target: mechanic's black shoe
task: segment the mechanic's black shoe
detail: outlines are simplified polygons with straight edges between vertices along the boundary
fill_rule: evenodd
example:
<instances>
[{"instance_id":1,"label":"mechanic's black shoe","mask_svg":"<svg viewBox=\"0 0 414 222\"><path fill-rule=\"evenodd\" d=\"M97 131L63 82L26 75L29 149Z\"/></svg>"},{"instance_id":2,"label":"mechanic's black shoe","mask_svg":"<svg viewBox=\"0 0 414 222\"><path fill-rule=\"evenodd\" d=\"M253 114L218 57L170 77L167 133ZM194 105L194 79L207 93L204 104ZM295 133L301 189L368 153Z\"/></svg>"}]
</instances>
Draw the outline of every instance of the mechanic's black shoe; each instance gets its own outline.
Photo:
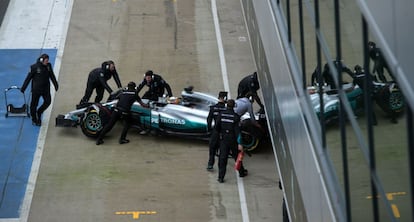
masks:
<instances>
[{"instance_id":1,"label":"mechanic's black shoe","mask_svg":"<svg viewBox=\"0 0 414 222\"><path fill-rule=\"evenodd\" d=\"M217 182L218 181L220 183L224 183L224 178L218 178Z\"/></svg>"},{"instance_id":2,"label":"mechanic's black shoe","mask_svg":"<svg viewBox=\"0 0 414 222\"><path fill-rule=\"evenodd\" d=\"M208 165L206 169L208 171L213 171L213 166L212 165Z\"/></svg>"},{"instance_id":3,"label":"mechanic's black shoe","mask_svg":"<svg viewBox=\"0 0 414 222\"><path fill-rule=\"evenodd\" d=\"M248 175L248 170L244 169L244 170L239 171L239 177L244 177Z\"/></svg>"},{"instance_id":4,"label":"mechanic's black shoe","mask_svg":"<svg viewBox=\"0 0 414 222\"><path fill-rule=\"evenodd\" d=\"M80 109L88 107L90 104L91 103L87 102L81 100L79 103L79 104L76 105L76 109Z\"/></svg>"},{"instance_id":5,"label":"mechanic's black shoe","mask_svg":"<svg viewBox=\"0 0 414 222\"><path fill-rule=\"evenodd\" d=\"M41 126L41 121L36 118L32 118L32 125L37 126Z\"/></svg>"},{"instance_id":6,"label":"mechanic's black shoe","mask_svg":"<svg viewBox=\"0 0 414 222\"><path fill-rule=\"evenodd\" d=\"M96 145L99 145L104 143L105 142L101 139L99 139L96 141Z\"/></svg>"},{"instance_id":7,"label":"mechanic's black shoe","mask_svg":"<svg viewBox=\"0 0 414 222\"><path fill-rule=\"evenodd\" d=\"M38 112L36 112L36 116L38 121L42 121L41 120L42 113Z\"/></svg>"},{"instance_id":8,"label":"mechanic's black shoe","mask_svg":"<svg viewBox=\"0 0 414 222\"><path fill-rule=\"evenodd\" d=\"M119 144L123 144L131 142L127 139L120 139L119 142Z\"/></svg>"}]
</instances>

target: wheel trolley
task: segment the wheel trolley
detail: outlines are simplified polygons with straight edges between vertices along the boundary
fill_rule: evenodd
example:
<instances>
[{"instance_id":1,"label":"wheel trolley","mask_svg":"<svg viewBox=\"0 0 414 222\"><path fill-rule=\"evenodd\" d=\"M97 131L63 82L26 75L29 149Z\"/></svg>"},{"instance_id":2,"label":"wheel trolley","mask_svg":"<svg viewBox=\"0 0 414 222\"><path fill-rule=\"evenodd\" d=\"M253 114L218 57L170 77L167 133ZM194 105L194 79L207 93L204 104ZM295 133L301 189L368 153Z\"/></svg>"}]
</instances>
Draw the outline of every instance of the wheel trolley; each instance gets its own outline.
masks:
<instances>
[{"instance_id":1,"label":"wheel trolley","mask_svg":"<svg viewBox=\"0 0 414 222\"><path fill-rule=\"evenodd\" d=\"M6 111L6 115L5 113L6 118L9 117L30 117L28 105L26 101L26 97L25 94L20 91L20 87L14 86L8 87L10 88L5 89L5 95ZM8 97L11 90L17 91L22 94L23 104L21 107L17 106L8 103Z\"/></svg>"}]
</instances>

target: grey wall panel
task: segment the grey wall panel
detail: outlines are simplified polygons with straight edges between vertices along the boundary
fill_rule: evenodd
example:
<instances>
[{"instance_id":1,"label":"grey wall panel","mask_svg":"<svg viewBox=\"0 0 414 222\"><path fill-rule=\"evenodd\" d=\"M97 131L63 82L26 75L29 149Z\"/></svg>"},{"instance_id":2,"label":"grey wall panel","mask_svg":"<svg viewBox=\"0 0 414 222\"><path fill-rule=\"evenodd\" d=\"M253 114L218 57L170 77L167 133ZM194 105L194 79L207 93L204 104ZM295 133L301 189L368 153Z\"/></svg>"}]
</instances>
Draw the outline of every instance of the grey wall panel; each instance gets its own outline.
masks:
<instances>
[{"instance_id":1,"label":"grey wall panel","mask_svg":"<svg viewBox=\"0 0 414 222\"><path fill-rule=\"evenodd\" d=\"M9 3L10 0L1 0L0 3L0 26L2 23L3 19L8 7Z\"/></svg>"},{"instance_id":2,"label":"grey wall panel","mask_svg":"<svg viewBox=\"0 0 414 222\"><path fill-rule=\"evenodd\" d=\"M258 1L242 0L244 8L254 55L258 69L259 77L271 132L275 156L277 160L281 177L283 182L285 198L288 204L289 214L292 221L332 221L336 220L325 185L324 178L320 169L314 148L302 113L301 102L294 84L287 57L284 51L272 10L268 1Z\"/></svg>"}]
</instances>

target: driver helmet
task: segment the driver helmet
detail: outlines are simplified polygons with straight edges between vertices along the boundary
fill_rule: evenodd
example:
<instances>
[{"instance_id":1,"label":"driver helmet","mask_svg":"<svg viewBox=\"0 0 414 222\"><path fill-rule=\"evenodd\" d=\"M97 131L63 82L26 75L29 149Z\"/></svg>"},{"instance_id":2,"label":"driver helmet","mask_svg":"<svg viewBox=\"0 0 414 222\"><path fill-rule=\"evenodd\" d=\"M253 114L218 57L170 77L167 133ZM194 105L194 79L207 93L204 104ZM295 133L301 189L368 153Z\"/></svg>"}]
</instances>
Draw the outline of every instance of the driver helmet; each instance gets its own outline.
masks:
<instances>
[{"instance_id":1,"label":"driver helmet","mask_svg":"<svg viewBox=\"0 0 414 222\"><path fill-rule=\"evenodd\" d=\"M364 72L362 67L359 65L355 65L354 70L355 73L363 73Z\"/></svg>"}]
</instances>

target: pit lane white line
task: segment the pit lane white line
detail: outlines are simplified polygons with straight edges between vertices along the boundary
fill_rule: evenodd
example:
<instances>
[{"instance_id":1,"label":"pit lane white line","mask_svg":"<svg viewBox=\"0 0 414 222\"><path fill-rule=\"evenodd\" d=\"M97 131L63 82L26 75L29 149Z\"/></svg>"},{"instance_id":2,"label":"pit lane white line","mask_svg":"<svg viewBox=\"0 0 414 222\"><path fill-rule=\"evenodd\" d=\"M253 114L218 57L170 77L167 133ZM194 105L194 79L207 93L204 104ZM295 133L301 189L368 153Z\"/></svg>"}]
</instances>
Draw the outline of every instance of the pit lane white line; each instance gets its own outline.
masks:
<instances>
[{"instance_id":1,"label":"pit lane white line","mask_svg":"<svg viewBox=\"0 0 414 222\"><path fill-rule=\"evenodd\" d=\"M226 91L228 92L228 97L231 98L230 90L229 86L227 70L224 51L223 46L221 35L220 26L219 24L217 11L216 0L212 0L211 5L214 23L219 53L221 69L223 78L223 82L225 90ZM235 171L237 180L239 195L241 210L243 222L249 222L249 218L245 193L243 179L239 177L237 171Z\"/></svg>"}]
</instances>

